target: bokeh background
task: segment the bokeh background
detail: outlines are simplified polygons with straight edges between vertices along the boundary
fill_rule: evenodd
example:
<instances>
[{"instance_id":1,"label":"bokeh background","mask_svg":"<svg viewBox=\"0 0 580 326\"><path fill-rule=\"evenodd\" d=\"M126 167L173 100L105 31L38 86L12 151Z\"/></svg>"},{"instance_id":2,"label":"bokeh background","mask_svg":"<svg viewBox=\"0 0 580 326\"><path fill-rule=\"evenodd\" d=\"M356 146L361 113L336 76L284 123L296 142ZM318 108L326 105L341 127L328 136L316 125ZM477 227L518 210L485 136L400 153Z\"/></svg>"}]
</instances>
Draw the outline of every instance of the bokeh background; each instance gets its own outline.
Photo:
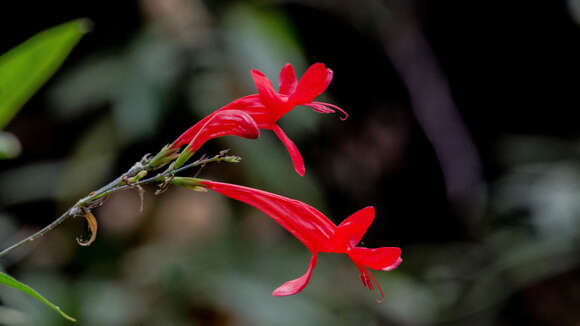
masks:
<instances>
[{"instance_id":1,"label":"bokeh background","mask_svg":"<svg viewBox=\"0 0 580 326\"><path fill-rule=\"evenodd\" d=\"M3 269L40 291L87 325L580 325L580 130L577 117L580 46L580 0L527 2L483 1L328 1L221 1L175 0L44 2L25 0L11 3L0 11L0 54L40 31L75 18L86 17L93 21L93 31L85 36L53 78L27 103L6 129L20 140L24 152L16 159L0 161L0 244L4 247L49 223L82 196L125 171L146 153L155 152L205 115L239 97L256 92L249 71L257 67L276 83L281 65L291 61L300 76L313 62L323 62L335 71L334 80L322 99L340 106L351 114L347 121L299 107L282 119L281 125L296 142L306 160L306 177L296 175L283 145L267 130L255 141L227 137L210 142L200 152L212 155L227 147L244 158L240 164L209 166L201 172L204 177L251 186L299 199L319 208L337 223L364 206L375 205L378 215L363 241L367 247L401 246L405 262L393 272L374 272L386 295L385 303L376 304L377 293L362 288L355 266L344 255L322 254L308 287L297 296L276 299L269 294L276 286L305 272L310 253L294 238L258 210L214 194L175 189L155 197L153 188L146 189L143 213L139 211L139 194L130 191L116 194L95 212L100 226L96 243L80 248L74 239L88 237L85 222L74 218L40 240L11 254L0 262ZM12 289L0 288L0 325L62 325L67 322L48 308Z\"/></svg>"}]
</instances>

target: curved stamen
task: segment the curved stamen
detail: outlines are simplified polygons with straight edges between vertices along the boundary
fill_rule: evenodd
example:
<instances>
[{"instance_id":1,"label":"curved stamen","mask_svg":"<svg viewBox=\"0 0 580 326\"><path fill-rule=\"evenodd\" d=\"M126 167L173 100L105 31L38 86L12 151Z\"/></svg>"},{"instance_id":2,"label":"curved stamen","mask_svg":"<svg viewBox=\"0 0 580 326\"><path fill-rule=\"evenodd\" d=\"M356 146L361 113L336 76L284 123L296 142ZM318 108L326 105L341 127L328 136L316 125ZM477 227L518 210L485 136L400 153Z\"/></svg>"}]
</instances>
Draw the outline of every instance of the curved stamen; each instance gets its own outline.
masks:
<instances>
[{"instance_id":1,"label":"curved stamen","mask_svg":"<svg viewBox=\"0 0 580 326\"><path fill-rule=\"evenodd\" d=\"M349 117L348 113L339 107L335 105L329 103L319 102L311 102L312 104L321 105L325 106L330 107L339 111L343 114L343 115L344 116L339 118L344 121L345 120Z\"/></svg>"},{"instance_id":2,"label":"curved stamen","mask_svg":"<svg viewBox=\"0 0 580 326\"><path fill-rule=\"evenodd\" d=\"M375 284L380 293L381 297L380 299L377 299L377 303L382 303L384 300L384 294L379 284L374 277L370 271L365 267L362 268L366 271L366 272L372 279L372 280Z\"/></svg>"}]
</instances>

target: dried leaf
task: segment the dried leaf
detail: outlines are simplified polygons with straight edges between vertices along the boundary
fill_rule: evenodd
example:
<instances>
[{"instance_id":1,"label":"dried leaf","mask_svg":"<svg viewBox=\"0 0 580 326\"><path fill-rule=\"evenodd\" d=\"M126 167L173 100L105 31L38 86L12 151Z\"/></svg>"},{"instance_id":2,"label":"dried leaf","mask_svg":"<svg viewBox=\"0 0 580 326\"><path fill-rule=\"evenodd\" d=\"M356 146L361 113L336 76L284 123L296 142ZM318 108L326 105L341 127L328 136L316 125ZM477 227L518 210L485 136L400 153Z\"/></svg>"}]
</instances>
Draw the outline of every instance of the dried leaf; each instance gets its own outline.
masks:
<instances>
[{"instance_id":1,"label":"dried leaf","mask_svg":"<svg viewBox=\"0 0 580 326\"><path fill-rule=\"evenodd\" d=\"M137 191L139 195L140 201L140 212L143 213L144 207L144 196L145 190L139 185L138 184L135 188ZM147 171L143 171L141 172L145 172Z\"/></svg>"},{"instance_id":2,"label":"dried leaf","mask_svg":"<svg viewBox=\"0 0 580 326\"><path fill-rule=\"evenodd\" d=\"M85 241L81 240L77 237L77 243L82 246L88 246L92 244L96 238L98 226L97 221L95 217L90 211L86 211L85 215L84 216L88 224L89 229L91 233L89 240Z\"/></svg>"}]
</instances>

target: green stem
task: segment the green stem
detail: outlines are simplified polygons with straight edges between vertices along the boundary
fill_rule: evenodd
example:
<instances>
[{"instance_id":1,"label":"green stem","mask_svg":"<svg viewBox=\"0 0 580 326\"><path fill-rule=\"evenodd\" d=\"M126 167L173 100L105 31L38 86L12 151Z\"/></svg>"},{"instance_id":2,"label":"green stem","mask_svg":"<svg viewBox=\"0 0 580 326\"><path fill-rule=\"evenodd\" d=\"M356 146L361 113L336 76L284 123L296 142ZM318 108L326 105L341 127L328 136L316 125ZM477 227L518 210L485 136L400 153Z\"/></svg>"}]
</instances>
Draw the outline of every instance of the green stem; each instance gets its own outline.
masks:
<instances>
[{"instance_id":1,"label":"green stem","mask_svg":"<svg viewBox=\"0 0 580 326\"><path fill-rule=\"evenodd\" d=\"M163 182L177 173L191 168L217 162L238 162L240 157L232 156L227 156L217 155L211 158L198 160L175 170L169 169L156 176L128 184L123 184L128 177L133 177L141 171L151 169L146 158L135 164L126 172L114 180L80 200L54 221L39 231L1 251L0 252L0 257L4 256L14 250L41 237L61 224L70 217L82 214L84 209L91 209L90 205L99 199L115 192L131 189L141 185L157 182Z\"/></svg>"},{"instance_id":2,"label":"green stem","mask_svg":"<svg viewBox=\"0 0 580 326\"><path fill-rule=\"evenodd\" d=\"M101 197L100 194L105 193L118 186L122 181L124 177L136 174L144 168L142 161L135 164L125 173L111 182L94 192L90 195L80 200L54 221L39 231L28 237L14 244L0 252L0 257L7 255L10 252L20 247L41 237L61 224L69 218L69 217L77 215L82 207L86 204L90 203L96 199Z\"/></svg>"},{"instance_id":3,"label":"green stem","mask_svg":"<svg viewBox=\"0 0 580 326\"><path fill-rule=\"evenodd\" d=\"M16 243L5 249L0 252L0 257L5 255L19 247L25 244L33 241L41 237L45 234L52 230L62 223L71 216L70 213L72 208L64 213L58 218L54 221L39 231L32 235Z\"/></svg>"},{"instance_id":4,"label":"green stem","mask_svg":"<svg viewBox=\"0 0 580 326\"><path fill-rule=\"evenodd\" d=\"M163 182L167 180L167 178L173 176L177 173L191 168L200 166L205 165L211 163L215 163L225 161L229 161L233 159L237 159L237 156L221 156L217 155L211 158L200 160L194 162L175 170L168 170L156 176L138 181L134 183L119 185L115 187L110 188L105 191L98 193L96 193L91 196L86 198L90 201L106 196L112 193L125 190L134 188L141 185L158 182Z\"/></svg>"}]
</instances>

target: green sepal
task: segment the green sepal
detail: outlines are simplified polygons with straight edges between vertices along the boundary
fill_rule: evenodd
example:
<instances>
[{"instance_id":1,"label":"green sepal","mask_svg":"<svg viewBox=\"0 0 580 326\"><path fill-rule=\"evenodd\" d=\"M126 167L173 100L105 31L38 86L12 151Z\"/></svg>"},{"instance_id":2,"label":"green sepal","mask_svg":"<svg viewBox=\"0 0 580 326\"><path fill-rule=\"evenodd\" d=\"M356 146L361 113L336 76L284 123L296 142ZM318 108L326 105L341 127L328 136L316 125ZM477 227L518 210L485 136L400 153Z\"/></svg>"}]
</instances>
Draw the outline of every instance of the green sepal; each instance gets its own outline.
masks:
<instances>
[{"instance_id":1,"label":"green sepal","mask_svg":"<svg viewBox=\"0 0 580 326\"><path fill-rule=\"evenodd\" d=\"M158 168L168 163L175 159L176 155L175 155L178 150L178 148L171 148L170 144L166 145L150 160L148 164L151 168Z\"/></svg>"},{"instance_id":2,"label":"green sepal","mask_svg":"<svg viewBox=\"0 0 580 326\"><path fill-rule=\"evenodd\" d=\"M184 187L189 189L192 190L200 192L207 192L207 188L206 188L201 184L202 179L189 177L175 177L171 179L170 183L176 185Z\"/></svg>"}]
</instances>

